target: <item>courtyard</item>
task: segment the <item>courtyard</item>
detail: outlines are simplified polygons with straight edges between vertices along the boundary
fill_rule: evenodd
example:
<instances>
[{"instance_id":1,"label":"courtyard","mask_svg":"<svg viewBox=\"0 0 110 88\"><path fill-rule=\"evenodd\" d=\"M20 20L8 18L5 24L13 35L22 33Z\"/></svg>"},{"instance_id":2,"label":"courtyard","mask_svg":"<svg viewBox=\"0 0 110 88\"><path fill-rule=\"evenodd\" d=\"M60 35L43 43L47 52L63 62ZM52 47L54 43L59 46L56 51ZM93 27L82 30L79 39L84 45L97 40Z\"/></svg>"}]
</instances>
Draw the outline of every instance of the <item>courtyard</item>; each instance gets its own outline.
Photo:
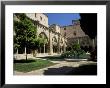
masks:
<instances>
[{"instance_id":1,"label":"courtyard","mask_svg":"<svg viewBox=\"0 0 110 88\"><path fill-rule=\"evenodd\" d=\"M93 61L89 61L86 59L68 59L64 58L66 59L60 57L60 55L56 55L52 56L42 57L32 59L28 59L28 61L22 60L15 60L14 63L14 75L96 75L97 73L97 62Z\"/></svg>"},{"instance_id":2,"label":"courtyard","mask_svg":"<svg viewBox=\"0 0 110 88\"><path fill-rule=\"evenodd\" d=\"M91 32L89 29L91 28L86 25L85 27L85 24L89 19L85 21L83 17L84 15L84 17L88 16L88 18L95 17L95 21L97 16L96 14L87 14L89 15L83 14L74 14L76 13L71 14L63 13L59 14L45 13L47 14L41 13L14 13L14 44L13 48L14 52L13 57L13 69L14 75L97 75L97 31ZM59 20L57 20L53 18L60 16ZM65 22L65 20L68 20L68 23ZM62 16L66 16L63 19ZM77 18L75 20L73 16ZM56 21L55 20L57 21L57 23L52 21ZM81 20L80 16L81 17L83 18ZM61 22L61 23L58 22L62 21Z\"/></svg>"}]
</instances>

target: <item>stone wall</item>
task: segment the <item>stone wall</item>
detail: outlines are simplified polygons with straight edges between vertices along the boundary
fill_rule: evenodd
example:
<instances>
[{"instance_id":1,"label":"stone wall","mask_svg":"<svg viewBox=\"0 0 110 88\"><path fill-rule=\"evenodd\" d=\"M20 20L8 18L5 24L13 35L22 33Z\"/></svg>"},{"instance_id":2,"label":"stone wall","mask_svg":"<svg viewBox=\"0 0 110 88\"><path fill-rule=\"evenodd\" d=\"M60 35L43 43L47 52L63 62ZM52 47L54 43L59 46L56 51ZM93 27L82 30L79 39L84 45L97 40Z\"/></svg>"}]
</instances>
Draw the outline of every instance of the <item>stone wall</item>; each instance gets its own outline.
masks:
<instances>
[{"instance_id":1,"label":"stone wall","mask_svg":"<svg viewBox=\"0 0 110 88\"><path fill-rule=\"evenodd\" d=\"M65 37L67 40L67 47L70 47L72 44L77 43L78 43L82 46L92 46L92 39L89 39L91 38L87 35L85 33L81 28L80 25L80 21L76 21L75 19L75 22L72 22L75 24L61 27L61 35ZM78 22L78 23L77 24L77 22ZM96 42L95 43L96 45Z\"/></svg>"},{"instance_id":2,"label":"stone wall","mask_svg":"<svg viewBox=\"0 0 110 88\"><path fill-rule=\"evenodd\" d=\"M45 14L39 13L26 13L26 16L30 18L35 21L39 21L40 24L42 24L47 27L49 26L48 23L48 18Z\"/></svg>"}]
</instances>

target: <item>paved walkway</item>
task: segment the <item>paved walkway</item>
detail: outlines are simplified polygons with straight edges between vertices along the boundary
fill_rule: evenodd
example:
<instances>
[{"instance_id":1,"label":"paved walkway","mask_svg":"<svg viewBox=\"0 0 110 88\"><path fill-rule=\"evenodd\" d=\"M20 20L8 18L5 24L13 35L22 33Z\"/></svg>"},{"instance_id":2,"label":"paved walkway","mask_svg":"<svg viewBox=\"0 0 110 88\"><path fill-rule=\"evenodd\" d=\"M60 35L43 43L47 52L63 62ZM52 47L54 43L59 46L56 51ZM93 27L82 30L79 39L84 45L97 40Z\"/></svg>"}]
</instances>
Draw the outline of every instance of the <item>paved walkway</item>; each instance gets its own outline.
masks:
<instances>
[{"instance_id":1,"label":"paved walkway","mask_svg":"<svg viewBox=\"0 0 110 88\"><path fill-rule=\"evenodd\" d=\"M29 72L26 73L14 71L14 75L45 75L43 74L49 75L50 73L53 74L51 73L56 74L66 74L72 70L73 70L73 67L78 67L82 65L91 64L96 64L96 62L88 61L80 61L76 62L70 61L71 62L65 61L51 61L54 63L58 63L58 64L41 69L37 70L36 70Z\"/></svg>"}]
</instances>

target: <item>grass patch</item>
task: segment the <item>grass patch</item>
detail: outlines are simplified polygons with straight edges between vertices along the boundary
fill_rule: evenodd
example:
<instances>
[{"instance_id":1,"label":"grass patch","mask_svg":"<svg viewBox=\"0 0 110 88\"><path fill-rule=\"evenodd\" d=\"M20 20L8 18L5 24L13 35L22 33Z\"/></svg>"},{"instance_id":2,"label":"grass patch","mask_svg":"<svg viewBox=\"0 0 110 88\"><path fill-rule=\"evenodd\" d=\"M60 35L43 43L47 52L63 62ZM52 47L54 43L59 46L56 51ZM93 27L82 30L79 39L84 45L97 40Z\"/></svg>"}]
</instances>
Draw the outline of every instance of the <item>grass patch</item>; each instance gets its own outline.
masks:
<instances>
[{"instance_id":1,"label":"grass patch","mask_svg":"<svg viewBox=\"0 0 110 88\"><path fill-rule=\"evenodd\" d=\"M63 61L65 59L63 57L59 56L48 56L46 57L41 57L39 58L46 59L52 61Z\"/></svg>"},{"instance_id":2,"label":"grass patch","mask_svg":"<svg viewBox=\"0 0 110 88\"><path fill-rule=\"evenodd\" d=\"M15 71L24 72L28 72L39 69L53 65L55 65L55 63L53 63L48 60L34 60L28 59L27 61L25 60L15 60L14 63L14 69Z\"/></svg>"}]
</instances>

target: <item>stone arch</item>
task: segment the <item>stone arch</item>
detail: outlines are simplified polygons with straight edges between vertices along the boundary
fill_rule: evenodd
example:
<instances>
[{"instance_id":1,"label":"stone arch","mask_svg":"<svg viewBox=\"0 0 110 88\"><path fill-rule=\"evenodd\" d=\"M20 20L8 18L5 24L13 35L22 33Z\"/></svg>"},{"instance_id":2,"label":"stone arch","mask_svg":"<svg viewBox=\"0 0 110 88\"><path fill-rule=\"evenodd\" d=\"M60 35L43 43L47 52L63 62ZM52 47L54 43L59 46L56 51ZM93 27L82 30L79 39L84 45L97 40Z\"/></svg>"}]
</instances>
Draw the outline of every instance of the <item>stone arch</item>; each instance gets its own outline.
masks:
<instances>
[{"instance_id":1,"label":"stone arch","mask_svg":"<svg viewBox=\"0 0 110 88\"><path fill-rule=\"evenodd\" d=\"M43 38L48 40L48 38L45 32L41 32L39 35L40 38Z\"/></svg>"},{"instance_id":2,"label":"stone arch","mask_svg":"<svg viewBox=\"0 0 110 88\"><path fill-rule=\"evenodd\" d=\"M58 42L56 37L54 36L52 39L53 51L53 53L57 53L58 49Z\"/></svg>"},{"instance_id":3,"label":"stone arch","mask_svg":"<svg viewBox=\"0 0 110 88\"><path fill-rule=\"evenodd\" d=\"M52 44L57 45L58 42L55 36L52 38Z\"/></svg>"},{"instance_id":4,"label":"stone arch","mask_svg":"<svg viewBox=\"0 0 110 88\"><path fill-rule=\"evenodd\" d=\"M38 36L39 37L45 39L46 43L39 47L39 48L38 52L41 53L48 53L49 41L47 40L49 40L45 32L41 32Z\"/></svg>"}]
</instances>

